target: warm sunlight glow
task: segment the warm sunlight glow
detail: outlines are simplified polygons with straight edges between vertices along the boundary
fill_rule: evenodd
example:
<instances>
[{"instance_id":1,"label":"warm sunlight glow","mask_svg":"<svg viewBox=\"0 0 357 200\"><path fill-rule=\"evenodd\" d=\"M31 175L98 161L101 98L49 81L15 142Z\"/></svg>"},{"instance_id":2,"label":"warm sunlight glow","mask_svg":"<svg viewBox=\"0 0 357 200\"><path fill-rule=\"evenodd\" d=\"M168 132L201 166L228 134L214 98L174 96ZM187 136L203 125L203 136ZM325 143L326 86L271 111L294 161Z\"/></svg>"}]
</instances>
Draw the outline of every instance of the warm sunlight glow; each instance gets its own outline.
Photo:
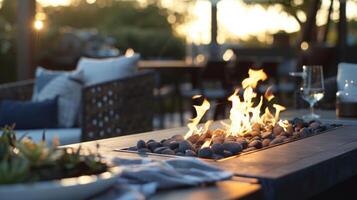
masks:
<instances>
[{"instance_id":1,"label":"warm sunlight glow","mask_svg":"<svg viewBox=\"0 0 357 200\"><path fill-rule=\"evenodd\" d=\"M37 0L37 2L41 4L41 6L47 7L48 6L67 6L71 4L72 0Z\"/></svg>"},{"instance_id":2,"label":"warm sunlight glow","mask_svg":"<svg viewBox=\"0 0 357 200\"><path fill-rule=\"evenodd\" d=\"M35 20L34 25L35 30L39 31L43 29L44 25L43 21L39 20Z\"/></svg>"},{"instance_id":3,"label":"warm sunlight glow","mask_svg":"<svg viewBox=\"0 0 357 200\"><path fill-rule=\"evenodd\" d=\"M96 0L87 0L85 1L89 4L92 4L96 2Z\"/></svg>"},{"instance_id":4,"label":"warm sunlight glow","mask_svg":"<svg viewBox=\"0 0 357 200\"><path fill-rule=\"evenodd\" d=\"M305 42L302 42L300 46L302 51L303 49L304 51L308 50L309 46L308 42L304 41Z\"/></svg>"}]
</instances>

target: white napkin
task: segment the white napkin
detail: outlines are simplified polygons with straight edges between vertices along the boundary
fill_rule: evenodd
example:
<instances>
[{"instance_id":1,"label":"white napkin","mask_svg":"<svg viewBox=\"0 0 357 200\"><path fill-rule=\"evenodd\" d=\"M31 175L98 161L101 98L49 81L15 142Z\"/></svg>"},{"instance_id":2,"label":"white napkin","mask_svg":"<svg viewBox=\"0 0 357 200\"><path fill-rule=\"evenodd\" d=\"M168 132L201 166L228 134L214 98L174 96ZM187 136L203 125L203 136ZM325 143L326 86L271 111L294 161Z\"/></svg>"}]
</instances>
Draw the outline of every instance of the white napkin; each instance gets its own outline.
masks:
<instances>
[{"instance_id":1,"label":"white napkin","mask_svg":"<svg viewBox=\"0 0 357 200\"><path fill-rule=\"evenodd\" d=\"M211 183L231 178L233 174L210 165L196 158L176 158L163 161L156 161L149 159L129 159L115 158L112 162L124 168L122 174L118 180L118 184L109 192L95 199L97 200L112 199L124 200L129 199L143 199L154 194L158 189L171 189L190 186L197 186L202 184Z\"/></svg>"}]
</instances>

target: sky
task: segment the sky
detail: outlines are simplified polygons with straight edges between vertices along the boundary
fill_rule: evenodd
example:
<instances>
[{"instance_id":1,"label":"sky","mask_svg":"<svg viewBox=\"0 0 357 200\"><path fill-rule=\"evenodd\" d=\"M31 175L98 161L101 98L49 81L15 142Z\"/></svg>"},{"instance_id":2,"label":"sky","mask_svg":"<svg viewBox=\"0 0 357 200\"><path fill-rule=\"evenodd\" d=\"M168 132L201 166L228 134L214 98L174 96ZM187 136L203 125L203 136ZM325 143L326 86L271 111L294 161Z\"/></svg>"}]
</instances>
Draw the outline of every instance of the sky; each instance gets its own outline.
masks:
<instances>
[{"instance_id":1,"label":"sky","mask_svg":"<svg viewBox=\"0 0 357 200\"><path fill-rule=\"evenodd\" d=\"M281 5L272 6L267 9L259 5L247 5L240 0L220 0L217 6L218 8L218 21L219 25L218 36L218 42L223 43L229 38L247 39L251 36L257 36L259 40L266 40L267 36L282 30L289 33L298 31L300 27L297 21L291 16L282 11ZM180 34L186 35L188 41L200 44L206 44L210 42L210 0L196 0L191 9L192 11L192 20L180 26L178 26L176 31ZM187 4L186 4L181 0L161 0L162 5L170 9L186 9ZM322 25L326 23L326 18L330 0L322 0L322 8L319 12L317 18L317 24ZM50 6L69 5L72 0L36 0L43 6ZM357 19L357 3L353 2L350 0L347 3L347 16L349 19L353 18ZM334 19L338 19L338 1L335 1L334 10L332 17ZM88 3L95 3L96 0L87 0ZM144 4L147 0L136 0ZM294 0L298 2L302 0ZM303 20L305 16L301 16Z\"/></svg>"}]
</instances>

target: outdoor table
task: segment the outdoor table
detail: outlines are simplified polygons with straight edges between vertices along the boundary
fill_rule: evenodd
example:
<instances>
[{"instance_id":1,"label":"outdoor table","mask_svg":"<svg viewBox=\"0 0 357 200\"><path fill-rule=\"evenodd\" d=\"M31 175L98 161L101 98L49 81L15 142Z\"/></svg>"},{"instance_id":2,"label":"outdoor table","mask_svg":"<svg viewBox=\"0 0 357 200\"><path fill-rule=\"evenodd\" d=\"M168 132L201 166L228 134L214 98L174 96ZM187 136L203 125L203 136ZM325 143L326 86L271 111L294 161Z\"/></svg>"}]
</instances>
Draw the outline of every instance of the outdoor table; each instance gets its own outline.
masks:
<instances>
[{"instance_id":1,"label":"outdoor table","mask_svg":"<svg viewBox=\"0 0 357 200\"><path fill-rule=\"evenodd\" d=\"M227 181L222 182L211 188L193 188L177 191L176 190L159 193L154 198L167 198L172 196L176 198L189 199L193 198L197 199L196 194L214 197L211 193L222 195L232 194L232 196L220 196L226 199L244 197L249 197L259 191L260 186L253 182L257 179L262 187L265 199L304 199L320 193L335 185L352 177L357 175L357 133L356 120L352 119L346 120L337 120L333 111L316 111L321 114L323 119L326 115L327 121L346 124L346 126L323 133L292 142L287 143L263 150L249 153L221 161L205 160L207 162L222 169L233 172L236 176L242 178L246 176L247 180L241 179L237 182ZM162 130L101 140L71 145L76 146L81 145L85 148L90 148L95 151L97 142L100 146L100 153L108 157L138 158L144 156L134 153L113 151L116 149L121 149L135 145L137 141L141 139L146 141L150 139L154 139L159 141L177 134L184 134L189 130L185 127L171 129ZM300 117L308 110L292 110L284 112L283 117ZM153 159L167 159L171 156L157 155L146 155ZM223 192L227 185L232 185L232 193ZM244 189L240 189L241 185L248 186ZM250 191L243 194L238 191ZM217 126L219 122L212 125ZM183 195L178 195L180 191Z\"/></svg>"}]
</instances>

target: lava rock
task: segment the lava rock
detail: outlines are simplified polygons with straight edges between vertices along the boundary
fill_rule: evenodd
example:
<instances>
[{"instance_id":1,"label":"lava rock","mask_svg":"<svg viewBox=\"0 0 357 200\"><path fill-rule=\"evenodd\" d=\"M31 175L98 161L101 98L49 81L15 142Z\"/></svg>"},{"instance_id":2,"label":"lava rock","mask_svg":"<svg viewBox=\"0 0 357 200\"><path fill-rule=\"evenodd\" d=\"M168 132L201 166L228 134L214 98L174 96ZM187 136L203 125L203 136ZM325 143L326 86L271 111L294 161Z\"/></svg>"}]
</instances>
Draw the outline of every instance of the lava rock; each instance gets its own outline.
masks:
<instances>
[{"instance_id":1,"label":"lava rock","mask_svg":"<svg viewBox=\"0 0 357 200\"><path fill-rule=\"evenodd\" d=\"M212 158L213 152L211 148L207 147L203 148L198 151L198 157L203 158Z\"/></svg>"},{"instance_id":2,"label":"lava rock","mask_svg":"<svg viewBox=\"0 0 357 200\"><path fill-rule=\"evenodd\" d=\"M175 155L175 152L173 150L169 149L167 149L167 148L160 153L170 155Z\"/></svg>"},{"instance_id":3,"label":"lava rock","mask_svg":"<svg viewBox=\"0 0 357 200\"><path fill-rule=\"evenodd\" d=\"M278 144L283 142L286 137L284 135L284 138L282 138L283 136L279 137L277 137L270 142L270 145Z\"/></svg>"},{"instance_id":4,"label":"lava rock","mask_svg":"<svg viewBox=\"0 0 357 200\"><path fill-rule=\"evenodd\" d=\"M153 141L148 143L147 144L148 150L149 148L152 152L153 151L157 148L162 146L159 142Z\"/></svg>"},{"instance_id":5,"label":"lava rock","mask_svg":"<svg viewBox=\"0 0 357 200\"><path fill-rule=\"evenodd\" d=\"M224 142L232 142L236 141L236 137L235 137L231 135L227 136L224 140Z\"/></svg>"},{"instance_id":6,"label":"lava rock","mask_svg":"<svg viewBox=\"0 0 357 200\"><path fill-rule=\"evenodd\" d=\"M171 141L168 146L171 150L177 149L179 146L179 142L175 141Z\"/></svg>"},{"instance_id":7,"label":"lava rock","mask_svg":"<svg viewBox=\"0 0 357 200\"><path fill-rule=\"evenodd\" d=\"M265 147L269 146L271 141L270 139L264 139L262 142L262 146Z\"/></svg>"},{"instance_id":8,"label":"lava rock","mask_svg":"<svg viewBox=\"0 0 357 200\"><path fill-rule=\"evenodd\" d=\"M244 137L247 138L252 137L251 133L248 133L244 134Z\"/></svg>"},{"instance_id":9,"label":"lava rock","mask_svg":"<svg viewBox=\"0 0 357 200\"><path fill-rule=\"evenodd\" d=\"M273 129L273 132L275 136L277 136L281 134L284 130L283 127L279 126L281 125L276 124Z\"/></svg>"},{"instance_id":10,"label":"lava rock","mask_svg":"<svg viewBox=\"0 0 357 200\"><path fill-rule=\"evenodd\" d=\"M262 139L258 136L253 137L250 141L259 140L260 140Z\"/></svg>"},{"instance_id":11,"label":"lava rock","mask_svg":"<svg viewBox=\"0 0 357 200\"><path fill-rule=\"evenodd\" d=\"M194 149L192 145L192 143L187 140L184 140L180 142L179 141L179 145L178 150L183 153L187 150L193 150L194 152Z\"/></svg>"},{"instance_id":12,"label":"lava rock","mask_svg":"<svg viewBox=\"0 0 357 200\"><path fill-rule=\"evenodd\" d=\"M224 149L223 145L220 143L216 143L212 145L211 148L215 154L218 154L223 155Z\"/></svg>"},{"instance_id":13,"label":"lava rock","mask_svg":"<svg viewBox=\"0 0 357 200\"><path fill-rule=\"evenodd\" d=\"M227 143L223 143L223 146L224 150L230 151L233 155L237 154L241 151L242 151L243 148L241 144L237 142L225 142Z\"/></svg>"},{"instance_id":14,"label":"lava rock","mask_svg":"<svg viewBox=\"0 0 357 200\"><path fill-rule=\"evenodd\" d=\"M304 126L304 120L303 120L299 118L294 118L292 121L292 125L293 123L295 127L299 129L303 128Z\"/></svg>"},{"instance_id":15,"label":"lava rock","mask_svg":"<svg viewBox=\"0 0 357 200\"><path fill-rule=\"evenodd\" d=\"M247 143L246 139L242 138L238 138L236 141L241 144L242 148L244 149L248 147L248 141Z\"/></svg>"},{"instance_id":16,"label":"lava rock","mask_svg":"<svg viewBox=\"0 0 357 200\"><path fill-rule=\"evenodd\" d=\"M159 154L160 154L165 150L169 148L167 147L159 147L155 148L153 152Z\"/></svg>"},{"instance_id":17,"label":"lava rock","mask_svg":"<svg viewBox=\"0 0 357 200\"><path fill-rule=\"evenodd\" d=\"M243 151L243 152L247 152L252 151L257 149L254 147L250 147L244 150Z\"/></svg>"},{"instance_id":18,"label":"lava rock","mask_svg":"<svg viewBox=\"0 0 357 200\"><path fill-rule=\"evenodd\" d=\"M152 152L148 149L146 148L141 148L137 150L139 151L137 152L145 154L145 153L149 153Z\"/></svg>"},{"instance_id":19,"label":"lava rock","mask_svg":"<svg viewBox=\"0 0 357 200\"><path fill-rule=\"evenodd\" d=\"M256 131L260 131L261 127L262 126L258 123L254 123L251 128L252 128L252 130Z\"/></svg>"},{"instance_id":20,"label":"lava rock","mask_svg":"<svg viewBox=\"0 0 357 200\"><path fill-rule=\"evenodd\" d=\"M290 136L294 131L294 129L292 125L290 123L286 128L285 132L289 134Z\"/></svg>"},{"instance_id":21,"label":"lava rock","mask_svg":"<svg viewBox=\"0 0 357 200\"><path fill-rule=\"evenodd\" d=\"M251 137L255 137L260 135L260 131L258 130L253 130L249 133L253 136Z\"/></svg>"},{"instance_id":22,"label":"lava rock","mask_svg":"<svg viewBox=\"0 0 357 200\"><path fill-rule=\"evenodd\" d=\"M167 140L168 139L164 139L159 142L163 145Z\"/></svg>"},{"instance_id":23,"label":"lava rock","mask_svg":"<svg viewBox=\"0 0 357 200\"><path fill-rule=\"evenodd\" d=\"M187 140L194 144L195 143L199 140L200 136L197 134L193 134L195 135L190 136Z\"/></svg>"},{"instance_id":24,"label":"lava rock","mask_svg":"<svg viewBox=\"0 0 357 200\"><path fill-rule=\"evenodd\" d=\"M233 156L232 152L225 150L224 149L223 155L224 157L228 157Z\"/></svg>"},{"instance_id":25,"label":"lava rock","mask_svg":"<svg viewBox=\"0 0 357 200\"><path fill-rule=\"evenodd\" d=\"M171 137L172 139L179 142L184 140L184 136L180 135L175 135Z\"/></svg>"},{"instance_id":26,"label":"lava rock","mask_svg":"<svg viewBox=\"0 0 357 200\"><path fill-rule=\"evenodd\" d=\"M195 152L191 150L186 150L184 155L187 156L192 157L196 157L197 156L196 152Z\"/></svg>"},{"instance_id":27,"label":"lava rock","mask_svg":"<svg viewBox=\"0 0 357 200\"><path fill-rule=\"evenodd\" d=\"M151 142L157 142L155 140L151 139L147 141L147 144Z\"/></svg>"},{"instance_id":28,"label":"lava rock","mask_svg":"<svg viewBox=\"0 0 357 200\"><path fill-rule=\"evenodd\" d=\"M289 136L293 135L287 132L283 131L280 135L281 136L291 137Z\"/></svg>"},{"instance_id":29,"label":"lava rock","mask_svg":"<svg viewBox=\"0 0 357 200\"><path fill-rule=\"evenodd\" d=\"M261 135L261 136L263 139L270 138L271 138L272 134L272 132L268 131L267 132L263 132Z\"/></svg>"},{"instance_id":30,"label":"lava rock","mask_svg":"<svg viewBox=\"0 0 357 200\"><path fill-rule=\"evenodd\" d=\"M147 148L146 144L144 140L140 140L136 142L138 143L136 145L137 149L146 148Z\"/></svg>"},{"instance_id":31,"label":"lava rock","mask_svg":"<svg viewBox=\"0 0 357 200\"><path fill-rule=\"evenodd\" d=\"M253 141L249 143L248 148L253 147L257 148L258 149L262 148L262 146L263 146L261 141L257 140L253 140Z\"/></svg>"},{"instance_id":32,"label":"lava rock","mask_svg":"<svg viewBox=\"0 0 357 200\"><path fill-rule=\"evenodd\" d=\"M315 129L319 128L320 124L321 123L319 123L315 121L315 122L310 123L309 127L313 129Z\"/></svg>"}]
</instances>

